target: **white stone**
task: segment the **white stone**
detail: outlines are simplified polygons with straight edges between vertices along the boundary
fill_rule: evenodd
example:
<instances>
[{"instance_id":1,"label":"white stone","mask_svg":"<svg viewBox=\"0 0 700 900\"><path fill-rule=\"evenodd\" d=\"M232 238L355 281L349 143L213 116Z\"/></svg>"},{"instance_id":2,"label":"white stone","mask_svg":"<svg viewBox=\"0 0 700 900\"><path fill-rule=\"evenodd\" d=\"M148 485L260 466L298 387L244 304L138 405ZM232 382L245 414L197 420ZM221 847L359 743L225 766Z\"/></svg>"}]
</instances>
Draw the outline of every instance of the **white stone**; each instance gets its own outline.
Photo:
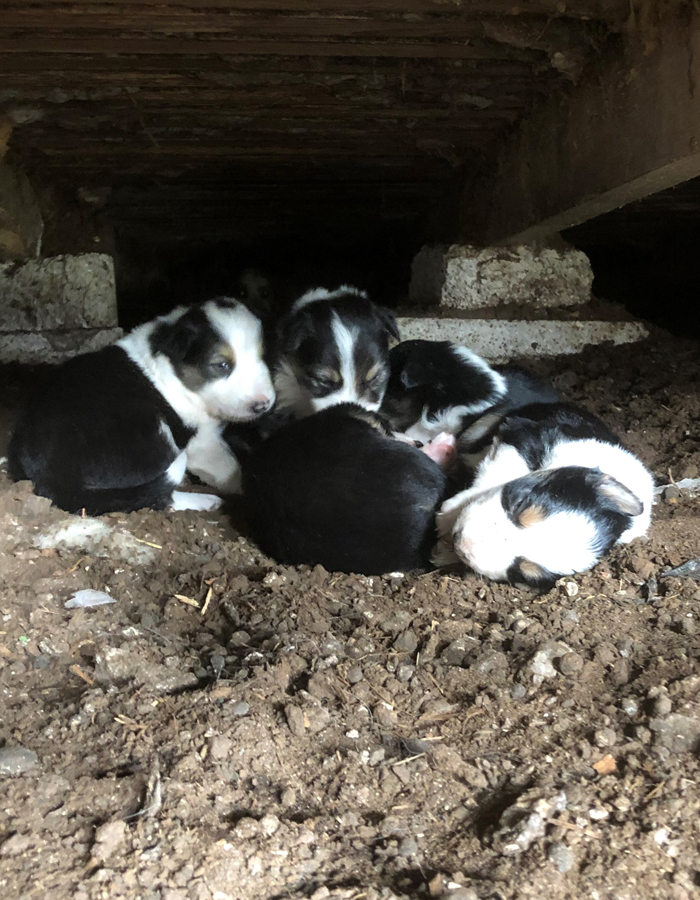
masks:
<instances>
[{"instance_id":1,"label":"white stone","mask_svg":"<svg viewBox=\"0 0 700 900\"><path fill-rule=\"evenodd\" d=\"M588 345L610 342L616 345L641 341L649 335L646 327L640 322L578 321L540 320L500 320L423 316L419 317L401 317L397 320L402 339L449 340L468 347L491 362L504 362L514 358L564 355L579 353Z\"/></svg>"},{"instance_id":2,"label":"white stone","mask_svg":"<svg viewBox=\"0 0 700 900\"><path fill-rule=\"evenodd\" d=\"M111 256L97 252L78 255L66 255L28 261L20 265L10 263L0 264L0 327L3 332L32 332L62 329L91 328L110 328L117 325L117 306L114 267Z\"/></svg>"},{"instance_id":3,"label":"white stone","mask_svg":"<svg viewBox=\"0 0 700 900\"><path fill-rule=\"evenodd\" d=\"M409 297L413 303L463 309L491 308L508 304L526 305L538 308L582 305L590 300L593 275L589 260L583 252L567 247L559 249L524 246L479 248L455 244L423 247L413 261Z\"/></svg>"}]
</instances>

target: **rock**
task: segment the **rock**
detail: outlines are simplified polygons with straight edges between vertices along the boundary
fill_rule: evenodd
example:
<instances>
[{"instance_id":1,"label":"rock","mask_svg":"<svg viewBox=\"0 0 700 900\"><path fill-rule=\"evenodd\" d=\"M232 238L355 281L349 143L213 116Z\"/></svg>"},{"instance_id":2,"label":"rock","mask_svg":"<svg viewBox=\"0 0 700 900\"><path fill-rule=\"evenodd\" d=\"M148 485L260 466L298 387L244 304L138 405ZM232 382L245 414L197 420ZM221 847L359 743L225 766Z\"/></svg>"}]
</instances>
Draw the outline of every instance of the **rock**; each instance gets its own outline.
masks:
<instances>
[{"instance_id":1,"label":"rock","mask_svg":"<svg viewBox=\"0 0 700 900\"><path fill-rule=\"evenodd\" d=\"M662 693L655 699L653 709L655 716L660 717L668 716L672 710L672 702L668 694Z\"/></svg>"},{"instance_id":2,"label":"rock","mask_svg":"<svg viewBox=\"0 0 700 900\"><path fill-rule=\"evenodd\" d=\"M615 731L610 728L603 728L595 731L594 739L596 746L603 749L613 746L617 741L617 736Z\"/></svg>"},{"instance_id":3,"label":"rock","mask_svg":"<svg viewBox=\"0 0 700 900\"><path fill-rule=\"evenodd\" d=\"M410 837L406 837L400 842L397 855L405 857L415 857L418 853L418 846L416 840Z\"/></svg>"},{"instance_id":4,"label":"rock","mask_svg":"<svg viewBox=\"0 0 700 900\"><path fill-rule=\"evenodd\" d=\"M99 827L95 833L95 839L92 851L93 858L102 862L108 859L121 845L124 841L126 836L126 823L120 819L108 822Z\"/></svg>"},{"instance_id":5,"label":"rock","mask_svg":"<svg viewBox=\"0 0 700 900\"><path fill-rule=\"evenodd\" d=\"M700 558L695 558L679 566L663 572L661 577L689 577L700 581Z\"/></svg>"},{"instance_id":6,"label":"rock","mask_svg":"<svg viewBox=\"0 0 700 900\"><path fill-rule=\"evenodd\" d=\"M224 760L230 755L233 745L233 743L231 739L225 736L218 735L212 738L210 746L210 755L213 760Z\"/></svg>"},{"instance_id":7,"label":"rock","mask_svg":"<svg viewBox=\"0 0 700 900\"><path fill-rule=\"evenodd\" d=\"M23 855L32 847L34 842L31 835L25 835L16 833L3 842L0 846L0 856L18 856Z\"/></svg>"},{"instance_id":8,"label":"rock","mask_svg":"<svg viewBox=\"0 0 700 900\"><path fill-rule=\"evenodd\" d=\"M285 709L285 713L290 730L297 737L302 737L305 733L305 724L303 711L297 706L289 704Z\"/></svg>"},{"instance_id":9,"label":"rock","mask_svg":"<svg viewBox=\"0 0 700 900\"><path fill-rule=\"evenodd\" d=\"M508 670L508 660L506 654L500 651L494 650L488 650L478 656L472 668L480 674L491 674L505 676Z\"/></svg>"},{"instance_id":10,"label":"rock","mask_svg":"<svg viewBox=\"0 0 700 900\"><path fill-rule=\"evenodd\" d=\"M259 824L260 832L261 833L266 836L271 836L280 828L280 820L273 814L268 814L261 819Z\"/></svg>"},{"instance_id":11,"label":"rock","mask_svg":"<svg viewBox=\"0 0 700 900\"><path fill-rule=\"evenodd\" d=\"M573 651L571 651L563 655L559 660L559 669L561 673L567 676L576 676L583 670L584 664L584 660L581 655Z\"/></svg>"},{"instance_id":12,"label":"rock","mask_svg":"<svg viewBox=\"0 0 700 900\"><path fill-rule=\"evenodd\" d=\"M558 659L571 652L571 648L562 642L548 642L535 653L529 665L529 667L533 674L533 678L540 683L543 679L555 677L557 673L552 663L553 659Z\"/></svg>"},{"instance_id":13,"label":"rock","mask_svg":"<svg viewBox=\"0 0 700 900\"><path fill-rule=\"evenodd\" d=\"M695 751L700 748L700 719L676 713L669 715L665 718L652 718L649 722L649 727L656 735L655 746L663 747L673 752L678 753Z\"/></svg>"},{"instance_id":14,"label":"rock","mask_svg":"<svg viewBox=\"0 0 700 900\"><path fill-rule=\"evenodd\" d=\"M249 703L242 701L237 703L232 707L231 712L233 716L240 717L247 715L250 710Z\"/></svg>"},{"instance_id":15,"label":"rock","mask_svg":"<svg viewBox=\"0 0 700 900\"><path fill-rule=\"evenodd\" d=\"M17 776L31 771L38 766L38 757L35 752L19 746L14 747L6 747L0 750L0 776Z\"/></svg>"},{"instance_id":16,"label":"rock","mask_svg":"<svg viewBox=\"0 0 700 900\"><path fill-rule=\"evenodd\" d=\"M397 724L397 715L395 711L390 705L383 701L375 705L372 711L375 720L382 728L391 729L395 728Z\"/></svg>"},{"instance_id":17,"label":"rock","mask_svg":"<svg viewBox=\"0 0 700 900\"><path fill-rule=\"evenodd\" d=\"M449 890L449 884L448 886L449 893L446 894L446 900L478 900L478 895L473 889L469 888L460 887L453 890Z\"/></svg>"},{"instance_id":18,"label":"rock","mask_svg":"<svg viewBox=\"0 0 700 900\"><path fill-rule=\"evenodd\" d=\"M352 666L348 669L346 673L346 677L347 681L351 684L356 684L362 681L364 677L363 668L358 664Z\"/></svg>"},{"instance_id":19,"label":"rock","mask_svg":"<svg viewBox=\"0 0 700 900\"><path fill-rule=\"evenodd\" d=\"M615 687L620 687L628 683L630 679L630 664L628 659L624 658L620 658L614 663L609 675L610 681Z\"/></svg>"},{"instance_id":20,"label":"rock","mask_svg":"<svg viewBox=\"0 0 700 900\"><path fill-rule=\"evenodd\" d=\"M623 711L627 716L632 717L637 714L639 709L637 701L633 698L629 697L625 697L621 702L621 707Z\"/></svg>"},{"instance_id":21,"label":"rock","mask_svg":"<svg viewBox=\"0 0 700 900\"><path fill-rule=\"evenodd\" d=\"M462 666L466 663L466 658L473 648L475 643L473 639L460 638L451 642L442 652L440 656L440 661L443 665L450 666Z\"/></svg>"},{"instance_id":22,"label":"rock","mask_svg":"<svg viewBox=\"0 0 700 900\"><path fill-rule=\"evenodd\" d=\"M411 621L411 616L406 610L396 610L378 625L382 631L389 634L402 632L406 630Z\"/></svg>"},{"instance_id":23,"label":"rock","mask_svg":"<svg viewBox=\"0 0 700 900\"><path fill-rule=\"evenodd\" d=\"M501 852L507 856L517 855L527 850L535 841L544 837L548 822L556 812L561 812L567 808L567 799L565 793L561 792L551 797L535 797L530 792L520 797L512 806L505 810L501 818L501 827L495 836L504 841Z\"/></svg>"},{"instance_id":24,"label":"rock","mask_svg":"<svg viewBox=\"0 0 700 900\"><path fill-rule=\"evenodd\" d=\"M405 683L411 680L415 673L415 668L413 665L405 664L398 665L396 672L396 677L399 682Z\"/></svg>"},{"instance_id":25,"label":"rock","mask_svg":"<svg viewBox=\"0 0 700 900\"><path fill-rule=\"evenodd\" d=\"M418 646L418 640L416 635L412 630L407 630L398 636L394 643L393 647L397 652L410 654L414 653Z\"/></svg>"},{"instance_id":26,"label":"rock","mask_svg":"<svg viewBox=\"0 0 700 900\"><path fill-rule=\"evenodd\" d=\"M553 843L549 849L548 854L548 859L560 873L564 873L568 871L573 867L575 860L572 851L565 845L561 843Z\"/></svg>"}]
</instances>

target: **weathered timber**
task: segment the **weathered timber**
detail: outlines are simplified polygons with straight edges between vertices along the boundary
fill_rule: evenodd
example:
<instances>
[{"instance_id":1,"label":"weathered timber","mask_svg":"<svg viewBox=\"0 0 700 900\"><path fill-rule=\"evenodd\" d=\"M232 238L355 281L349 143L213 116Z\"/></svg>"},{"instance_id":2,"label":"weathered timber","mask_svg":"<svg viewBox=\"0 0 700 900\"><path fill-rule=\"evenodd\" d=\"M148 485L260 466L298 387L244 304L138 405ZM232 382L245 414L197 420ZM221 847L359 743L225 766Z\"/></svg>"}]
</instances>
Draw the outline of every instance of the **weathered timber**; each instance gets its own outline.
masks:
<instances>
[{"instance_id":1,"label":"weathered timber","mask_svg":"<svg viewBox=\"0 0 700 900\"><path fill-rule=\"evenodd\" d=\"M660 26L657 45L651 53L633 44L627 57L612 54L597 74L564 96L556 96L539 106L524 120L500 152L490 176L467 187L464 200L464 221L484 223L476 234L465 226L464 233L484 243L521 243L542 240L559 231L700 175L700 16L691 6L684 16L668 19Z\"/></svg>"}]
</instances>

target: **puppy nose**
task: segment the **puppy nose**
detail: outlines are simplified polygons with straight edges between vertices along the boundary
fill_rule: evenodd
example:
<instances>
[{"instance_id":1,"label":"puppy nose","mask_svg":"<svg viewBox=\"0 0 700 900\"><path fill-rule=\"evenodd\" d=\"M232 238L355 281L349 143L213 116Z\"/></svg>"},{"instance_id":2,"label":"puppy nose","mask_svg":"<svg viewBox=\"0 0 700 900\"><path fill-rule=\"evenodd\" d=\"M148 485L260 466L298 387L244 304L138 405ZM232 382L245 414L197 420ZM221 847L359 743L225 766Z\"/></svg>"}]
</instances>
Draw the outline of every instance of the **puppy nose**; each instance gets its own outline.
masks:
<instances>
[{"instance_id":1,"label":"puppy nose","mask_svg":"<svg viewBox=\"0 0 700 900\"><path fill-rule=\"evenodd\" d=\"M267 396L262 396L255 398L249 407L250 411L255 415L261 415L270 409L273 404L273 399Z\"/></svg>"}]
</instances>

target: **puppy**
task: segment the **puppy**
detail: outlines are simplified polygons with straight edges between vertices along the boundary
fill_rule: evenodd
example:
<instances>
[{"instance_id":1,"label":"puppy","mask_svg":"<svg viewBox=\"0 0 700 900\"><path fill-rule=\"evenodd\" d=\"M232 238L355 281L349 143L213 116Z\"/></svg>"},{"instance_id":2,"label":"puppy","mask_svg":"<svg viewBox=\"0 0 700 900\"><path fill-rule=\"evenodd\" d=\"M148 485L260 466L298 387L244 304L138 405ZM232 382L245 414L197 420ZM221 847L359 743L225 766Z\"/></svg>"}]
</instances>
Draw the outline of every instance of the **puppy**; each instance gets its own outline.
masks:
<instances>
[{"instance_id":1,"label":"puppy","mask_svg":"<svg viewBox=\"0 0 700 900\"><path fill-rule=\"evenodd\" d=\"M264 552L282 564L322 564L326 569L375 575L392 571L425 567L435 534L435 513L444 496L446 479L438 463L410 444L394 440L381 417L356 404L339 404L308 417L289 423L255 448L247 459L242 458L245 508L251 535Z\"/></svg>"},{"instance_id":2,"label":"puppy","mask_svg":"<svg viewBox=\"0 0 700 900\"><path fill-rule=\"evenodd\" d=\"M304 294L279 323L274 380L279 410L294 418L301 418L340 403L354 402L371 411L379 410L389 375L388 355L390 341L399 339L395 318L390 311L373 303L364 291L345 285L334 291L319 288Z\"/></svg>"},{"instance_id":3,"label":"puppy","mask_svg":"<svg viewBox=\"0 0 700 900\"><path fill-rule=\"evenodd\" d=\"M626 543L649 530L653 497L653 478L643 465L597 417L568 403L528 405L506 416L497 429L490 450L480 464L472 487L445 501L436 519L440 539L432 558L437 566L460 559L475 571L497 580L519 581L541 588L550 587L560 576L590 569L616 543Z\"/></svg>"},{"instance_id":4,"label":"puppy","mask_svg":"<svg viewBox=\"0 0 700 900\"><path fill-rule=\"evenodd\" d=\"M141 326L113 346L69 360L57 368L48 381L30 399L20 415L9 447L8 464L12 479L32 479L36 491L71 513L85 509L90 515L143 508L211 508L219 503L216 496L175 492L187 469L220 490L230 492L240 489L239 465L220 435L226 420L250 420L265 413L274 403L274 390L263 357L261 322L243 304L222 297L190 308L182 307Z\"/></svg>"}]
</instances>

